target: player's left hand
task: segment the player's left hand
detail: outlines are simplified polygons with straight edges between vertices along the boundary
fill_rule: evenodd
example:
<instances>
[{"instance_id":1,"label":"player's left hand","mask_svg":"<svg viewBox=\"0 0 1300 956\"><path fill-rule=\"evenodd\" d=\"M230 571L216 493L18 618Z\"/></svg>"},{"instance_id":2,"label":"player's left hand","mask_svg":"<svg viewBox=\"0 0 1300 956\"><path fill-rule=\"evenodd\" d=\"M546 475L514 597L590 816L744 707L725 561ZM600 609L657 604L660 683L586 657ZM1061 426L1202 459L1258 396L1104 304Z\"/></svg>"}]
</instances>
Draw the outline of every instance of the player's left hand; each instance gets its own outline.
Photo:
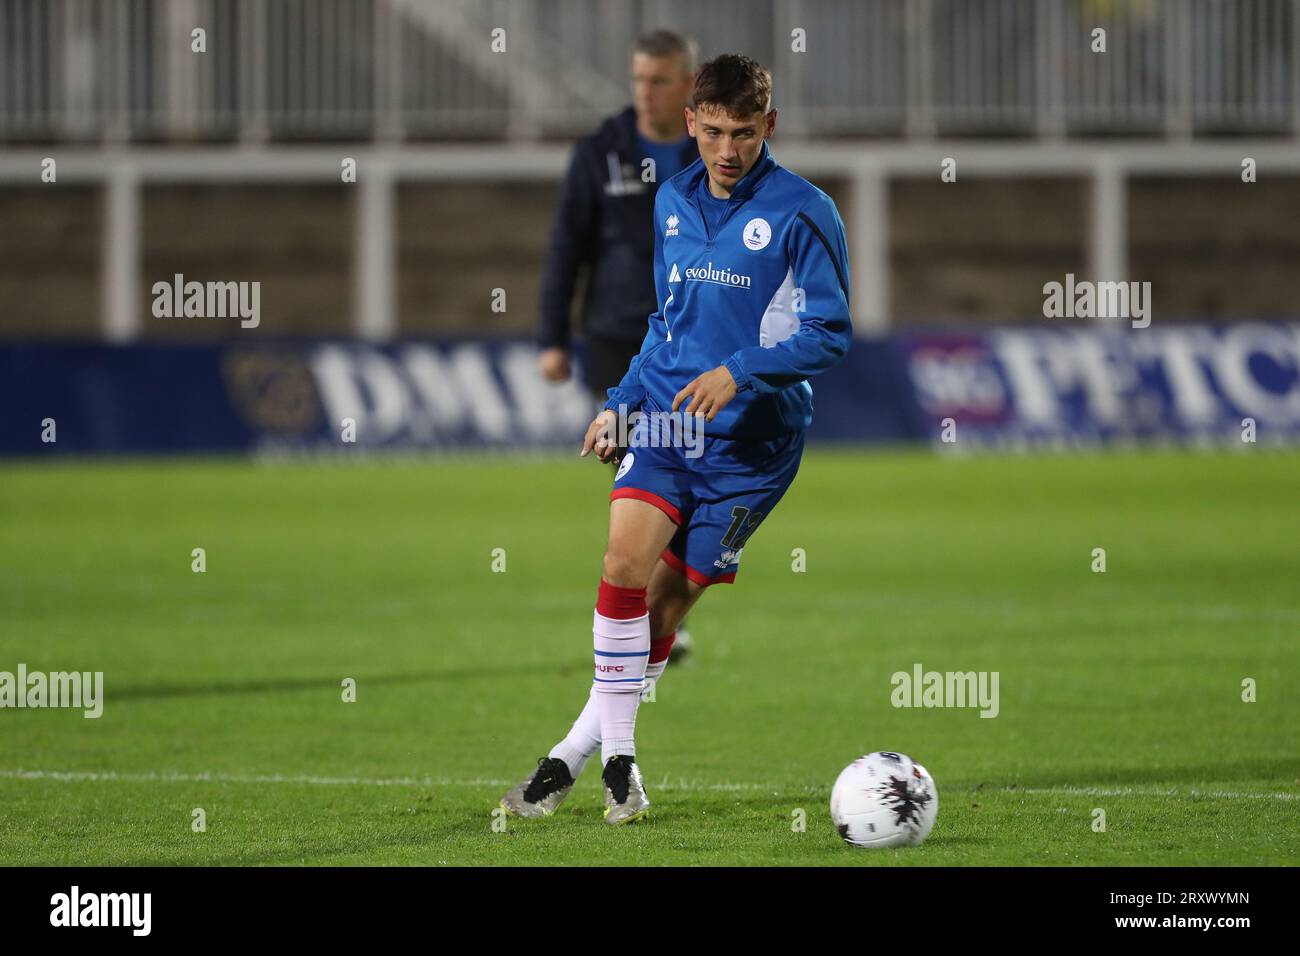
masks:
<instances>
[{"instance_id":1,"label":"player's left hand","mask_svg":"<svg viewBox=\"0 0 1300 956\"><path fill-rule=\"evenodd\" d=\"M728 369L722 365L698 376L676 394L671 410L676 412L687 396L691 396L691 400L684 410L687 415L703 414L709 422L733 399L737 392L736 382Z\"/></svg>"}]
</instances>

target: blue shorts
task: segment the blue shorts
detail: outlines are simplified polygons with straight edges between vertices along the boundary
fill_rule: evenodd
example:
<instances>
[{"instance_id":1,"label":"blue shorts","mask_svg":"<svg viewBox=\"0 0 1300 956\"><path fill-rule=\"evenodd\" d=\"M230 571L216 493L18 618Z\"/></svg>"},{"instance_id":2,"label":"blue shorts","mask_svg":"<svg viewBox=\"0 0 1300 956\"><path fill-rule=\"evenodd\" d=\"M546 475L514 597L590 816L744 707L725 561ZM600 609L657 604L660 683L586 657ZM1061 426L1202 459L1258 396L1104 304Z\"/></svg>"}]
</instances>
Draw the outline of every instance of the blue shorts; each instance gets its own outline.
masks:
<instances>
[{"instance_id":1,"label":"blue shorts","mask_svg":"<svg viewBox=\"0 0 1300 956\"><path fill-rule=\"evenodd\" d=\"M659 507L679 528L662 556L666 563L700 586L734 581L742 551L748 538L779 502L797 474L805 441L802 429L772 440L703 438L701 455L689 458L686 447L649 447L641 420L629 437L629 448L617 472L611 499L635 498Z\"/></svg>"}]
</instances>

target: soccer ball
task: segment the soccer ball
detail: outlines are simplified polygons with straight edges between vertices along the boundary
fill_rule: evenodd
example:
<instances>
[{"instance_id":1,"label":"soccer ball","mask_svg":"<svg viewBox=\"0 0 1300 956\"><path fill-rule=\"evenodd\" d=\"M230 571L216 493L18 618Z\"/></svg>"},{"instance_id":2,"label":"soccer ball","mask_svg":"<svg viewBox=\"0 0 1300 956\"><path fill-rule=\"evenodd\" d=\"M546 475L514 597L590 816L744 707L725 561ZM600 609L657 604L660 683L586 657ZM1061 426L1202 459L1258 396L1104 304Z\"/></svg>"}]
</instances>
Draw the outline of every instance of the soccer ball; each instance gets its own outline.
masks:
<instances>
[{"instance_id":1,"label":"soccer ball","mask_svg":"<svg viewBox=\"0 0 1300 956\"><path fill-rule=\"evenodd\" d=\"M905 755L892 752L876 752L859 758L843 770L833 786L830 804L831 817L838 833L850 845L867 848L879 848L921 844L929 834L937 816L938 798L934 782L925 768Z\"/></svg>"}]
</instances>

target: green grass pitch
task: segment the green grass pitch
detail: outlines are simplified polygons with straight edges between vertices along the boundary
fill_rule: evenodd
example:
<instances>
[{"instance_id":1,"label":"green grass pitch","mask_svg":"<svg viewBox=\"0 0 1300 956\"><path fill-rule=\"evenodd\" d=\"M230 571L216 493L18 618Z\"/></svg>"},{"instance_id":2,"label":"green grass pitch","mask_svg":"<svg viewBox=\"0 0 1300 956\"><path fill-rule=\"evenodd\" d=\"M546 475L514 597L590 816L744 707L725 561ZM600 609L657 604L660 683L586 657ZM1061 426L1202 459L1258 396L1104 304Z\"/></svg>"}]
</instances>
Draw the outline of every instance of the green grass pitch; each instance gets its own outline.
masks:
<instances>
[{"instance_id":1,"label":"green grass pitch","mask_svg":"<svg viewBox=\"0 0 1300 956\"><path fill-rule=\"evenodd\" d=\"M1283 452L947 457L919 451L809 450L792 490L747 546L737 584L712 588L691 618L696 656L670 669L638 719L639 757L654 807L648 823L616 830L601 823L599 777L591 766L556 817L493 828L497 800L566 730L589 689L591 617L604 542L610 470L572 457L484 458L264 466L242 462L26 463L0 469L0 669L104 671L105 711L97 721L70 710L0 710L0 864L337 864L1224 865L1300 863L1300 455ZM936 828L921 848L863 852L843 845L828 821L829 784L857 754L880 749L908 752L932 771L941 796ZM1000 672L1000 713L892 707L890 675L920 662L927 670ZM191 549L205 548L207 573L191 572ZM1092 572L1093 548L1106 549L1106 573ZM357 681L357 701L342 701L342 679ZM1242 701L1243 679L1256 681L1256 702ZM806 553L806 572L791 570L795 548ZM194 809L204 810L207 832L193 832ZM496 548L504 549L505 573L492 571ZM1105 810L1105 832L1093 831L1095 808Z\"/></svg>"}]
</instances>

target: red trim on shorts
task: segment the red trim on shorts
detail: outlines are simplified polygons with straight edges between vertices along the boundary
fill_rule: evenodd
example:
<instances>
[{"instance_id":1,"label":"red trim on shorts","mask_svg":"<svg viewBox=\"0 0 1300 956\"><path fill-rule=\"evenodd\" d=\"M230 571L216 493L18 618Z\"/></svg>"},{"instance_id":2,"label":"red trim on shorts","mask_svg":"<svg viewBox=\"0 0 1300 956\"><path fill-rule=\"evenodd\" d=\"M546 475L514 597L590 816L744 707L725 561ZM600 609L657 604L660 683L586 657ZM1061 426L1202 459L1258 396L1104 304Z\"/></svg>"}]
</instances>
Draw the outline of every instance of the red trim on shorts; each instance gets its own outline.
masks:
<instances>
[{"instance_id":1,"label":"red trim on shorts","mask_svg":"<svg viewBox=\"0 0 1300 956\"><path fill-rule=\"evenodd\" d=\"M714 577L710 577L695 569L690 567L669 549L665 549L661 556L662 560L672 569L682 574L692 582L703 587L721 583L729 584L734 582L737 572L730 572Z\"/></svg>"},{"instance_id":2,"label":"red trim on shorts","mask_svg":"<svg viewBox=\"0 0 1300 956\"><path fill-rule=\"evenodd\" d=\"M614 489L611 495L611 501L623 498L630 498L646 502L658 508L666 514L675 524L680 526L682 522L680 511L671 503L652 492L642 489L630 487Z\"/></svg>"}]
</instances>

